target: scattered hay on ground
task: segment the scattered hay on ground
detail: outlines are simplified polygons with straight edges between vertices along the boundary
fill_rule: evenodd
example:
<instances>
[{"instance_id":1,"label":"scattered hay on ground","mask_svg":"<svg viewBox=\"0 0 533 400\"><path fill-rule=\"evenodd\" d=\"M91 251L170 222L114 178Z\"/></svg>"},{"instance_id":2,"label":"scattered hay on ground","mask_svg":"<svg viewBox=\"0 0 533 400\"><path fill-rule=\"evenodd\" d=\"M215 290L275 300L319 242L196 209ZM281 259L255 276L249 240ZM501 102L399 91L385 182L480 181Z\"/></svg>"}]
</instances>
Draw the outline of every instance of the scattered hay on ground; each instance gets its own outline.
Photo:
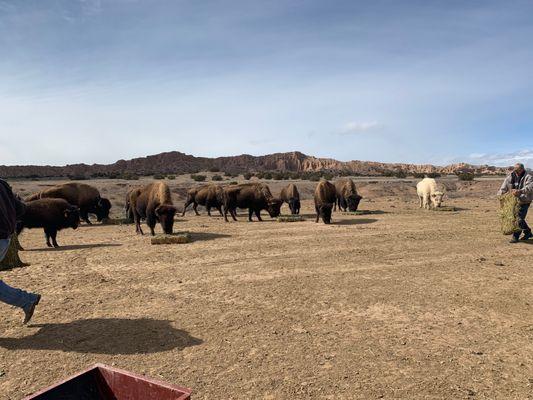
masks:
<instances>
[{"instance_id":1,"label":"scattered hay on ground","mask_svg":"<svg viewBox=\"0 0 533 400\"><path fill-rule=\"evenodd\" d=\"M280 222L295 222L304 221L305 219L300 215L281 215L277 217L277 221Z\"/></svg>"},{"instance_id":2,"label":"scattered hay on ground","mask_svg":"<svg viewBox=\"0 0 533 400\"><path fill-rule=\"evenodd\" d=\"M133 221L127 218L108 218L103 220L102 221L102 225L122 225L133 224Z\"/></svg>"},{"instance_id":3,"label":"scattered hay on ground","mask_svg":"<svg viewBox=\"0 0 533 400\"><path fill-rule=\"evenodd\" d=\"M372 215L383 214L386 212L379 210L359 210L355 211L345 211L340 214L344 215Z\"/></svg>"},{"instance_id":4,"label":"scattered hay on ground","mask_svg":"<svg viewBox=\"0 0 533 400\"><path fill-rule=\"evenodd\" d=\"M521 230L518 223L519 203L518 198L510 193L507 193L499 197L500 207L499 214L501 225L501 230L504 235L510 235Z\"/></svg>"},{"instance_id":5,"label":"scattered hay on ground","mask_svg":"<svg viewBox=\"0 0 533 400\"><path fill-rule=\"evenodd\" d=\"M452 206L440 206L442 207L431 208L431 210L435 211L446 212L452 212L459 211L456 207Z\"/></svg>"},{"instance_id":6,"label":"scattered hay on ground","mask_svg":"<svg viewBox=\"0 0 533 400\"><path fill-rule=\"evenodd\" d=\"M191 237L189 233L185 232L180 233L170 235L166 234L161 234L151 238L151 245L168 244L182 244L191 242Z\"/></svg>"}]
</instances>

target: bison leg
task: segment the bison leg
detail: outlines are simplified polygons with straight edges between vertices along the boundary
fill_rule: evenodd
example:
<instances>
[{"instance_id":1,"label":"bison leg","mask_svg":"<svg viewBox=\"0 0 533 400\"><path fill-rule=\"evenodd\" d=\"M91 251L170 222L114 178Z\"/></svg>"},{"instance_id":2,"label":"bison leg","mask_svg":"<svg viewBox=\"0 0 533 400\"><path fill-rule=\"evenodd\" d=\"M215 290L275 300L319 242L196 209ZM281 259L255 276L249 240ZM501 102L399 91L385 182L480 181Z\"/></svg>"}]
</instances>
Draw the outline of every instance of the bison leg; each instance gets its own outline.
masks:
<instances>
[{"instance_id":1,"label":"bison leg","mask_svg":"<svg viewBox=\"0 0 533 400\"><path fill-rule=\"evenodd\" d=\"M252 222L253 221L252 218L254 211L252 208L249 208L249 222Z\"/></svg>"},{"instance_id":2,"label":"bison leg","mask_svg":"<svg viewBox=\"0 0 533 400\"><path fill-rule=\"evenodd\" d=\"M232 209L231 211L231 215L234 221L237 221L237 214L236 209Z\"/></svg>"},{"instance_id":3,"label":"bison leg","mask_svg":"<svg viewBox=\"0 0 533 400\"><path fill-rule=\"evenodd\" d=\"M221 205L220 207L219 205L217 208L221 216L223 216L224 215L222 209Z\"/></svg>"},{"instance_id":4,"label":"bison leg","mask_svg":"<svg viewBox=\"0 0 533 400\"><path fill-rule=\"evenodd\" d=\"M87 210L80 210L80 215L81 219L87 223L87 224L92 225L92 224L89 219L89 215Z\"/></svg>"},{"instance_id":5,"label":"bison leg","mask_svg":"<svg viewBox=\"0 0 533 400\"><path fill-rule=\"evenodd\" d=\"M185 215L187 207L192 203L191 201L187 200L184 205L183 207L183 211L181 216L183 217Z\"/></svg>"},{"instance_id":6,"label":"bison leg","mask_svg":"<svg viewBox=\"0 0 533 400\"><path fill-rule=\"evenodd\" d=\"M315 206L316 214L316 221L314 222L318 223L319 222L320 212L319 207L317 206Z\"/></svg>"},{"instance_id":7,"label":"bison leg","mask_svg":"<svg viewBox=\"0 0 533 400\"><path fill-rule=\"evenodd\" d=\"M262 221L262 219L260 214L260 210L258 209L259 210L255 210L255 214L258 220L258 221Z\"/></svg>"},{"instance_id":8,"label":"bison leg","mask_svg":"<svg viewBox=\"0 0 533 400\"><path fill-rule=\"evenodd\" d=\"M152 236L155 236L155 231L154 229L157 222L156 218L152 215L149 213L148 212L146 219L146 224L149 226L151 233Z\"/></svg>"},{"instance_id":9,"label":"bison leg","mask_svg":"<svg viewBox=\"0 0 533 400\"><path fill-rule=\"evenodd\" d=\"M55 248L58 248L59 246L56 240L57 235L57 231L58 230L54 229L50 231L50 236L52 240L52 243Z\"/></svg>"},{"instance_id":10,"label":"bison leg","mask_svg":"<svg viewBox=\"0 0 533 400\"><path fill-rule=\"evenodd\" d=\"M51 243L50 242L50 230L46 228L44 230L46 242L47 247L53 247Z\"/></svg>"},{"instance_id":11,"label":"bison leg","mask_svg":"<svg viewBox=\"0 0 533 400\"><path fill-rule=\"evenodd\" d=\"M197 212L198 203L194 202L193 207L194 213L195 211L196 216L199 216L200 215L198 211Z\"/></svg>"},{"instance_id":12,"label":"bison leg","mask_svg":"<svg viewBox=\"0 0 533 400\"><path fill-rule=\"evenodd\" d=\"M211 208L210 206L206 206L207 213L210 218L211 216Z\"/></svg>"}]
</instances>

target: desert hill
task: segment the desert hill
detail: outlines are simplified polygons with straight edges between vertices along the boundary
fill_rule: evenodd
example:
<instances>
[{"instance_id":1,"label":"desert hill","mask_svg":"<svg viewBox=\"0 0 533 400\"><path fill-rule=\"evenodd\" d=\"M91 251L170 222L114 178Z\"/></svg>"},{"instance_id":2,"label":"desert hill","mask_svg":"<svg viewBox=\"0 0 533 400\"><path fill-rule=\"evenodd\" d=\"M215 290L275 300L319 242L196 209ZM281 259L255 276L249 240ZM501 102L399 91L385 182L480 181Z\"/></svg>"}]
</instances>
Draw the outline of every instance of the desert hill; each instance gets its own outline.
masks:
<instances>
[{"instance_id":1,"label":"desert hill","mask_svg":"<svg viewBox=\"0 0 533 400\"><path fill-rule=\"evenodd\" d=\"M505 168L484 165L478 166L462 163L445 166L422 165L399 163L385 163L353 160L346 162L328 158L319 158L296 152L278 153L260 156L244 155L221 157L215 158L197 157L176 151L172 151L129 160L120 160L112 164L74 164L63 166L39 166L35 165L17 166L0 166L0 176L6 178L33 178L79 176L92 177L120 173L129 173L139 175L192 173L215 167L221 170L236 173L278 170L296 172L329 171L333 172L344 171L361 175L382 175L387 173L401 170L407 173L431 173L452 174L460 172L470 172L487 175L502 174L506 172Z\"/></svg>"}]
</instances>

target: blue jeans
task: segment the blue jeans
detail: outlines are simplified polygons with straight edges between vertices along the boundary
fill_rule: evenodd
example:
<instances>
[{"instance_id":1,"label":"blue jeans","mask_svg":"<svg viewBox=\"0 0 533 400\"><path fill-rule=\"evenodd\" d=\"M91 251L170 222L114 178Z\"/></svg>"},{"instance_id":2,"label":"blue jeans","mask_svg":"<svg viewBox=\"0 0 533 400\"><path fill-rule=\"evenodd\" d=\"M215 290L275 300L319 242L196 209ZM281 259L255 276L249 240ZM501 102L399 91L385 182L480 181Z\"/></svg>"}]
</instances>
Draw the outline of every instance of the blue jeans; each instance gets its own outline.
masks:
<instances>
[{"instance_id":1,"label":"blue jeans","mask_svg":"<svg viewBox=\"0 0 533 400\"><path fill-rule=\"evenodd\" d=\"M532 232L526 221L526 219L529 207L530 207L530 203L525 203L527 204L521 204L519 209L518 218L518 222L519 226L524 233L525 234ZM519 231L514 233L514 237L518 239L520 236L521 232Z\"/></svg>"},{"instance_id":2,"label":"blue jeans","mask_svg":"<svg viewBox=\"0 0 533 400\"><path fill-rule=\"evenodd\" d=\"M8 304L14 306L21 308L26 311L30 309L30 308L37 299L37 294L29 293L20 289L15 288L11 287L5 283L0 279L0 301ZM10 244L10 239L0 239L0 261L4 259Z\"/></svg>"}]
</instances>

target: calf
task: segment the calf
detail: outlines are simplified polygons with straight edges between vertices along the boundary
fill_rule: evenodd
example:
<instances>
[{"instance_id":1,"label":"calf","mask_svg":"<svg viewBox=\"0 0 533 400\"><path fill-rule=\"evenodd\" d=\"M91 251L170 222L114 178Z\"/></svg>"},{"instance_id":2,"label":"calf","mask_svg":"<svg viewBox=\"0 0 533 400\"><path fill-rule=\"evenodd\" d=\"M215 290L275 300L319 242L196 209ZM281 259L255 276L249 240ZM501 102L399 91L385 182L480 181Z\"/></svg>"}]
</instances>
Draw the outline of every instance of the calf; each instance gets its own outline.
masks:
<instances>
[{"instance_id":1,"label":"calf","mask_svg":"<svg viewBox=\"0 0 533 400\"><path fill-rule=\"evenodd\" d=\"M222 208L223 196L221 187L217 185L206 185L190 189L187 193L187 198L183 208L182 216L184 216L187 208L190 204L193 204L193 209L196 215L200 215L197 210L198 205L206 206L208 216L211 216L211 208L216 208L222 216L223 215Z\"/></svg>"},{"instance_id":2,"label":"calf","mask_svg":"<svg viewBox=\"0 0 533 400\"><path fill-rule=\"evenodd\" d=\"M56 238L58 231L65 228L71 228L75 229L79 226L80 216L79 209L63 199L46 198L27 202L26 205L26 211L17 224L17 234L20 234L24 228L43 228L45 233L47 247L59 247Z\"/></svg>"}]
</instances>

